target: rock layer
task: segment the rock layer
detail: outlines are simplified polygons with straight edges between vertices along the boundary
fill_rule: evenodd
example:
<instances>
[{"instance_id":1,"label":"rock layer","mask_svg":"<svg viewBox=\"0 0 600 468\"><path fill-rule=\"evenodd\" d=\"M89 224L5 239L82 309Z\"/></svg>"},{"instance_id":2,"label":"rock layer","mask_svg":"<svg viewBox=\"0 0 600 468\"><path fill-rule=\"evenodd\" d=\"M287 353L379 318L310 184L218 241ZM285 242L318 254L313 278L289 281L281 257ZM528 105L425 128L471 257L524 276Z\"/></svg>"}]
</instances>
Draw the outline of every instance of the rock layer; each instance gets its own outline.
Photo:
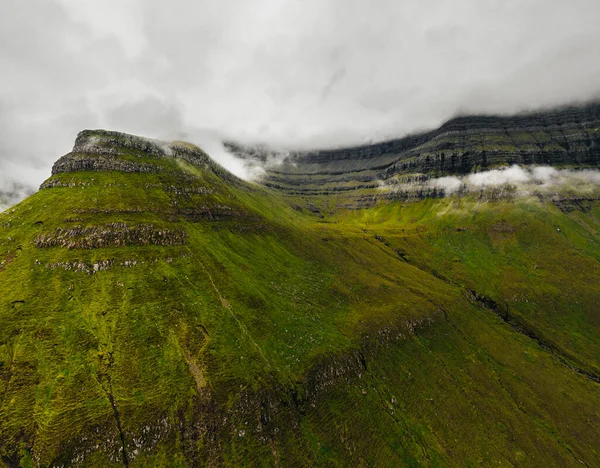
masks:
<instances>
[{"instance_id":1,"label":"rock layer","mask_svg":"<svg viewBox=\"0 0 600 468\"><path fill-rule=\"evenodd\" d=\"M425 174L436 176L467 173L508 164L542 164L572 167L596 167L600 162L600 103L594 103L581 106L513 116L463 116L454 118L435 130L398 139L364 146L317 151L283 153L271 152L266 149L249 148L231 143L227 145L237 156L282 162L270 165L265 181L267 185L290 192L305 193L322 193L376 187L379 180L386 180L398 174Z\"/></svg>"}]
</instances>

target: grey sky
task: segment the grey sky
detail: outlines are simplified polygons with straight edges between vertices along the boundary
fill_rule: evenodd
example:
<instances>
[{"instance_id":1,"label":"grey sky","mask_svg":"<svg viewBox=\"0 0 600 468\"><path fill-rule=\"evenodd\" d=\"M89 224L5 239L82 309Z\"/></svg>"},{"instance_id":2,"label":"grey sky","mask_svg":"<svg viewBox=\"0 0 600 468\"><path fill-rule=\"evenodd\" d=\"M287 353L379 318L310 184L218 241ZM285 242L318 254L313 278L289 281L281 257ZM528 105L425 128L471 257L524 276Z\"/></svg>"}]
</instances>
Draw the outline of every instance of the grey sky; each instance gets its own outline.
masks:
<instances>
[{"instance_id":1,"label":"grey sky","mask_svg":"<svg viewBox=\"0 0 600 468\"><path fill-rule=\"evenodd\" d=\"M600 95L600 4L597 0L411 0L399 2L395 0L222 0L218 1L168 0L1 0L0 9L0 192L13 190L15 183L35 188L49 173L52 162L70 149L77 132L85 128L108 128L158 138L183 138L208 147L219 158L219 136L290 147L312 147L348 144L396 136L421 128L434 127L458 112L511 112L589 99Z\"/></svg>"}]
</instances>

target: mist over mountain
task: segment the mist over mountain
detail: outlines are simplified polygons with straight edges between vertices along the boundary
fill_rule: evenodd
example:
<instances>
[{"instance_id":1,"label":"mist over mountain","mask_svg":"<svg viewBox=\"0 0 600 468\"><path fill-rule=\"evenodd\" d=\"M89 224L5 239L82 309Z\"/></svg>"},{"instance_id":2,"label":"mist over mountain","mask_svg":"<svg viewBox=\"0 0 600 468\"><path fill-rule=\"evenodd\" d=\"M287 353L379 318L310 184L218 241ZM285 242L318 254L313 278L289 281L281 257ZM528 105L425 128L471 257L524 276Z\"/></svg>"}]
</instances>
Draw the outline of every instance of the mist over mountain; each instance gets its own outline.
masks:
<instances>
[{"instance_id":1,"label":"mist over mountain","mask_svg":"<svg viewBox=\"0 0 600 468\"><path fill-rule=\"evenodd\" d=\"M11 180L3 182L4 190L0 190L0 212L14 205L33 193L35 190L25 185L21 185Z\"/></svg>"},{"instance_id":2,"label":"mist over mountain","mask_svg":"<svg viewBox=\"0 0 600 468\"><path fill-rule=\"evenodd\" d=\"M286 149L329 148L397 138L416 131L436 128L456 114L511 113L585 101L599 96L600 68L597 58L599 6L594 0L567 2L532 0L497 3L463 0L451 6L439 1L379 2L377 9L356 0L264 1L258 5L238 0L227 0L217 4L179 0L165 4L159 1L109 0L96 4L71 0L5 0L0 7L0 125L0 174L33 190L42 182L57 154L68 152L74 134L85 128L108 128L161 139L184 139L205 147L205 135L213 135L210 140L262 143ZM214 157L227 159L227 153L218 149Z\"/></svg>"}]
</instances>

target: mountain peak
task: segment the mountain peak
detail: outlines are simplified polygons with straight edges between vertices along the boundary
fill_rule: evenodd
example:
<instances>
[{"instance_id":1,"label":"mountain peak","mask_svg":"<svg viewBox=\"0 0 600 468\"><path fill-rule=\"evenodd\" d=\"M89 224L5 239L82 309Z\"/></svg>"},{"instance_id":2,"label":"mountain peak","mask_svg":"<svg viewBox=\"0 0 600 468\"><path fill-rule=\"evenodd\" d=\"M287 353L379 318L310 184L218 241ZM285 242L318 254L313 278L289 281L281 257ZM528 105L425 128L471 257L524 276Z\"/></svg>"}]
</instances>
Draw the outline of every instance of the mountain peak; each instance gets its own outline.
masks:
<instances>
[{"instance_id":1,"label":"mountain peak","mask_svg":"<svg viewBox=\"0 0 600 468\"><path fill-rule=\"evenodd\" d=\"M52 175L64 172L91 171L108 171L131 172L154 173L161 172L164 168L160 160L166 158L180 158L200 167L205 167L214 165L206 153L194 145L182 142L170 142L152 139L113 131L101 130L84 130L78 134L72 151L58 160L52 168Z\"/></svg>"}]
</instances>

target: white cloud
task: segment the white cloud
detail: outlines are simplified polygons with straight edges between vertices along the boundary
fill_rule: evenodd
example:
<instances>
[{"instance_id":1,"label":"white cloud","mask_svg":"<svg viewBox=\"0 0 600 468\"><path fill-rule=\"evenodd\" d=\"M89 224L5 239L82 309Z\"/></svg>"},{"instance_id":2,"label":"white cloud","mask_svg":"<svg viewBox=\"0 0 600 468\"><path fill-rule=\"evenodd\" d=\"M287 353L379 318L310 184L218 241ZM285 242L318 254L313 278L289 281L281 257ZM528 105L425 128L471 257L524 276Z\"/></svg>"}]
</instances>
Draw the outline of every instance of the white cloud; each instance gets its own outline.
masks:
<instances>
[{"instance_id":1,"label":"white cloud","mask_svg":"<svg viewBox=\"0 0 600 468\"><path fill-rule=\"evenodd\" d=\"M206 132L249 142L262 142L285 147L314 147L351 144L400 135L417 129L434 127L458 112L511 112L593 98L600 94L600 66L596 44L600 44L600 3L595 0L552 1L532 0L458 0L451 3L440 0L379 0L377 4L356 0L223 0L219 2L184 0L110 0L103 2L84 0L1 0L0 9L0 122L4 131L0 137L0 171L14 180L24 180L22 172L5 163L17 160L21 166L45 168L47 175L54 160L69 150L77 132L87 127L131 131L155 138L186 138L197 144ZM32 188L42 182L37 175L26 181ZM216 148L215 155L226 156Z\"/></svg>"},{"instance_id":2,"label":"white cloud","mask_svg":"<svg viewBox=\"0 0 600 468\"><path fill-rule=\"evenodd\" d=\"M446 196L458 192L462 193L477 192L483 189L507 186L515 187L517 191L511 193L519 195L528 195L542 191L550 194L554 190L564 187L579 193L597 191L600 187L600 170L592 169L579 170L569 169L558 169L548 166L521 167L514 165L509 167L484 171L463 176L451 176L431 179L424 182L402 183L381 181L381 190L414 192L431 189L441 189Z\"/></svg>"},{"instance_id":3,"label":"white cloud","mask_svg":"<svg viewBox=\"0 0 600 468\"><path fill-rule=\"evenodd\" d=\"M492 170L471 174L466 178L468 183L475 186L492 186L503 185L509 183L527 182L531 180L531 174L527 171L518 166L515 165L508 168Z\"/></svg>"},{"instance_id":4,"label":"white cloud","mask_svg":"<svg viewBox=\"0 0 600 468\"><path fill-rule=\"evenodd\" d=\"M446 177L433 179L430 183L431 187L443 190L446 194L451 194L457 191L463 187L464 183L458 177L452 176Z\"/></svg>"},{"instance_id":5,"label":"white cloud","mask_svg":"<svg viewBox=\"0 0 600 468\"><path fill-rule=\"evenodd\" d=\"M554 180L555 180L560 176L560 172L556 169L552 167L546 166L540 166L532 169L532 178L536 181L542 183L549 183Z\"/></svg>"}]
</instances>

